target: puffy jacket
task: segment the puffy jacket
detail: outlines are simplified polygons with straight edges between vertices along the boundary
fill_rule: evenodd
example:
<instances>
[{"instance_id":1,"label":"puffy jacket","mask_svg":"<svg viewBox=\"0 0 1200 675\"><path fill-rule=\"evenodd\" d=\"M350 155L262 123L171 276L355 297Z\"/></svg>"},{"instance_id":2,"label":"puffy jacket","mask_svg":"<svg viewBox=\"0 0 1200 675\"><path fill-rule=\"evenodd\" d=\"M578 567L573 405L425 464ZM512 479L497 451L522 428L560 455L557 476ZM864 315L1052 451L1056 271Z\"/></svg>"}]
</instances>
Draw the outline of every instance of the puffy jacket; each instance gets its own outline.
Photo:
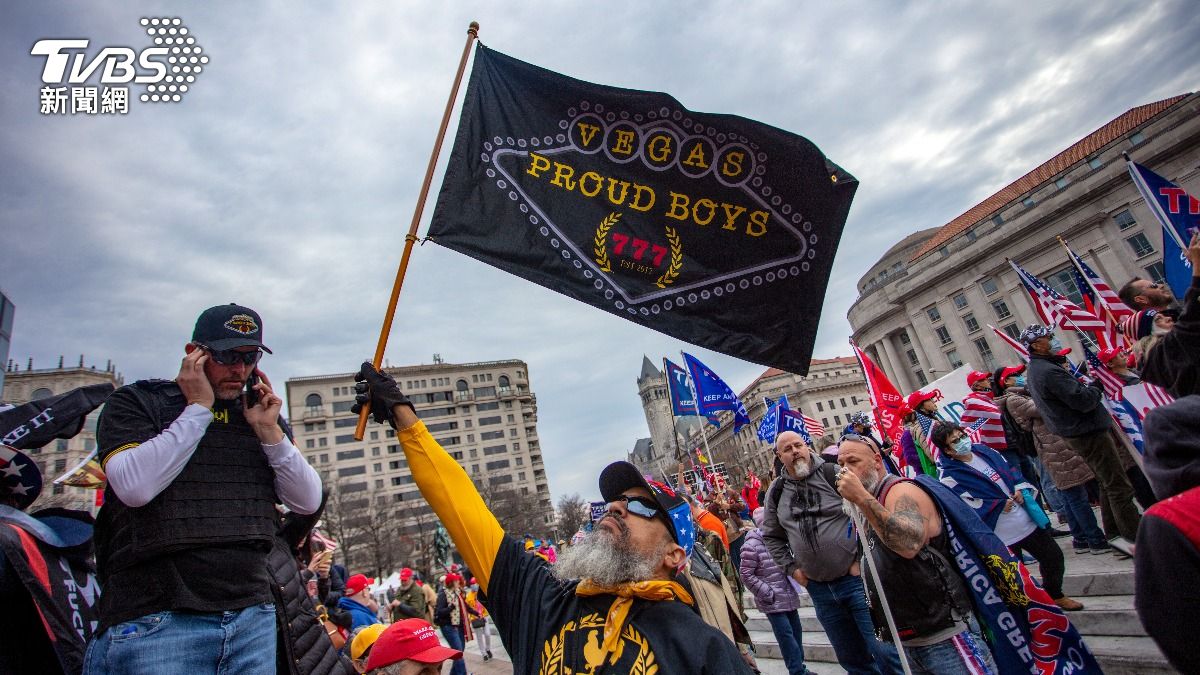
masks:
<instances>
[{"instance_id":1,"label":"puffy jacket","mask_svg":"<svg viewBox=\"0 0 1200 675\"><path fill-rule=\"evenodd\" d=\"M777 613L795 610L799 605L799 596L785 573L773 559L763 539L762 530L757 528L746 533L741 555L740 573L743 583L753 594L757 608L764 613Z\"/></svg>"},{"instance_id":2,"label":"puffy jacket","mask_svg":"<svg viewBox=\"0 0 1200 675\"><path fill-rule=\"evenodd\" d=\"M1027 377L1029 393L1049 430L1063 437L1078 437L1109 430L1111 426L1110 417L1102 402L1103 395L1100 381L1094 382L1092 386L1082 384L1063 368L1065 357L1030 354Z\"/></svg>"},{"instance_id":3,"label":"puffy jacket","mask_svg":"<svg viewBox=\"0 0 1200 675\"><path fill-rule=\"evenodd\" d=\"M308 525L298 529L303 532L298 539L291 535L297 530L287 518L267 557L268 570L276 610L277 628L277 673L281 675L351 675L356 672L353 666L345 657L339 656L318 617L318 611L308 594L295 557L292 552L320 515L320 511L310 516L300 516Z\"/></svg>"},{"instance_id":4,"label":"puffy jacket","mask_svg":"<svg viewBox=\"0 0 1200 675\"><path fill-rule=\"evenodd\" d=\"M1056 487L1065 490L1081 485L1093 479L1094 475L1087 463L1074 451L1069 447L1063 438L1050 431L1037 407L1025 388L1021 387L1009 387L997 401L999 405L1003 406L1021 428L1032 433L1039 458L1050 473Z\"/></svg>"}]
</instances>

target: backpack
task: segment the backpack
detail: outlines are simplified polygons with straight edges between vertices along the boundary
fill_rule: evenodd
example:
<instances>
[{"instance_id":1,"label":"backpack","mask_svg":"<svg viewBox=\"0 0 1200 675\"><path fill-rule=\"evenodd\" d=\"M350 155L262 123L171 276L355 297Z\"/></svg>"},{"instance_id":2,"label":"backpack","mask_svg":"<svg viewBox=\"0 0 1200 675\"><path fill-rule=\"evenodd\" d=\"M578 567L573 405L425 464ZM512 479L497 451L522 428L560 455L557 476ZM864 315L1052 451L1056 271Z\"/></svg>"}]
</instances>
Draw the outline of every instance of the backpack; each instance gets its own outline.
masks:
<instances>
[{"instance_id":1,"label":"backpack","mask_svg":"<svg viewBox=\"0 0 1200 675\"><path fill-rule=\"evenodd\" d=\"M784 476L781 475L773 481L768 491L767 499L772 509L778 512L778 504L781 497ZM818 469L818 470L827 483L836 490L836 484L837 474L839 467L829 462L824 462Z\"/></svg>"},{"instance_id":2,"label":"backpack","mask_svg":"<svg viewBox=\"0 0 1200 675\"><path fill-rule=\"evenodd\" d=\"M1008 411L1007 400L1000 407L1002 424L1006 439L1008 449L1016 451L1020 456L1033 457L1037 456L1037 447L1033 433L1022 428Z\"/></svg>"}]
</instances>

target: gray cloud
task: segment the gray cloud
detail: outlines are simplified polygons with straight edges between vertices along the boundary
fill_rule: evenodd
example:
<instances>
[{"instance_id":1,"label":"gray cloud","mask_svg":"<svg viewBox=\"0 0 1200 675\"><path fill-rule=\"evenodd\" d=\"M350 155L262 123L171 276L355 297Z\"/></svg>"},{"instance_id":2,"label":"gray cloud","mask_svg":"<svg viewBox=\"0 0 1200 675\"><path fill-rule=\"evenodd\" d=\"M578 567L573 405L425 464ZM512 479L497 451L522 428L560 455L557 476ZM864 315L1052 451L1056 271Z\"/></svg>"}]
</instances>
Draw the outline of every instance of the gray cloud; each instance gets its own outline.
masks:
<instances>
[{"instance_id":1,"label":"gray cloud","mask_svg":"<svg viewBox=\"0 0 1200 675\"><path fill-rule=\"evenodd\" d=\"M86 36L97 45L146 44L137 11L59 2L9 2L0 35L0 149L0 235L4 243L0 282L19 308L11 357L46 366L84 352L92 364L112 358L128 378L172 376L195 315L207 305L235 300L260 309L275 355L264 364L277 383L297 375L349 371L372 353L401 246L468 22L479 19L485 44L520 58L588 81L669 92L691 109L743 115L803 134L862 181L828 288L816 355L846 355L846 310L856 296L855 282L885 249L913 230L940 225L1130 107L1194 89L1200 72L1200 20L1187 2L1096 3L1081 0L1041 5L924 3L897 10L882 2L833 7L788 3L693 3L678 7L643 3L494 5L475 11L426 3L333 6L272 2L196 6L153 2L140 10L147 16L180 14L213 59L183 103L166 107L134 103L125 118L47 118L36 111L41 61L27 55L35 39ZM739 389L763 368L699 349L582 305L431 244L417 248L387 352L392 364L428 362L436 351L449 361L525 358L539 402L539 426L553 493L594 495L598 470L647 433L634 385L643 352L653 359L691 350Z\"/></svg>"}]
</instances>

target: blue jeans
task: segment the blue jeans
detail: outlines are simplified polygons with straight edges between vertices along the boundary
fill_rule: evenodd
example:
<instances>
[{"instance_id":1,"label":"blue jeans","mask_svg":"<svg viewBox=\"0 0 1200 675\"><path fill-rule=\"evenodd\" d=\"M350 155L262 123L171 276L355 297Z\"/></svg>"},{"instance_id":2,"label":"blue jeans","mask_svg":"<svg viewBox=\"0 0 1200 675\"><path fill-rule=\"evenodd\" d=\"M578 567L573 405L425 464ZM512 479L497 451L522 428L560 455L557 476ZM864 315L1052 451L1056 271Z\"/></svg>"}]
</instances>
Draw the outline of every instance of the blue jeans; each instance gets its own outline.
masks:
<instances>
[{"instance_id":1,"label":"blue jeans","mask_svg":"<svg viewBox=\"0 0 1200 675\"><path fill-rule=\"evenodd\" d=\"M449 647L456 650L463 651L465 647L464 635L462 631L459 627L448 624L441 627L442 634L446 640ZM464 659L453 659L451 663L450 675L467 675L467 672Z\"/></svg>"},{"instance_id":2,"label":"blue jeans","mask_svg":"<svg viewBox=\"0 0 1200 675\"><path fill-rule=\"evenodd\" d=\"M1086 488L1082 484L1067 490L1058 490L1064 504L1064 509L1069 528L1076 543L1084 542L1090 547L1102 547L1107 543L1104 533L1100 528L1090 505Z\"/></svg>"},{"instance_id":3,"label":"blue jeans","mask_svg":"<svg viewBox=\"0 0 1200 675\"><path fill-rule=\"evenodd\" d=\"M802 627L796 609L791 611L766 614L778 644L788 671L789 675L804 675L809 672L804 664L804 653L802 641Z\"/></svg>"},{"instance_id":4,"label":"blue jeans","mask_svg":"<svg viewBox=\"0 0 1200 675\"><path fill-rule=\"evenodd\" d=\"M114 625L93 639L86 648L84 675L198 675L202 673L220 675L274 675L276 671L276 613L272 602L236 610L212 613L162 611Z\"/></svg>"},{"instance_id":5,"label":"blue jeans","mask_svg":"<svg viewBox=\"0 0 1200 675\"><path fill-rule=\"evenodd\" d=\"M945 641L922 647L905 647L906 653L909 660L912 673L916 674L943 675L969 675L978 671L967 666L960 654L960 648L973 649L978 658L990 673L997 674L998 672L990 651L982 637L973 628Z\"/></svg>"},{"instance_id":6,"label":"blue jeans","mask_svg":"<svg viewBox=\"0 0 1200 675\"><path fill-rule=\"evenodd\" d=\"M1047 503L1054 512L1062 514L1066 517L1064 512L1065 508L1060 492L1055 483L1052 476L1046 468L1040 457L1034 457L1030 459L1040 478L1040 483L1043 495Z\"/></svg>"},{"instance_id":7,"label":"blue jeans","mask_svg":"<svg viewBox=\"0 0 1200 675\"><path fill-rule=\"evenodd\" d=\"M840 665L851 675L902 673L894 645L876 640L872 619L866 601L862 577L847 575L829 582L810 580L806 588L813 600L817 616L836 653Z\"/></svg>"}]
</instances>

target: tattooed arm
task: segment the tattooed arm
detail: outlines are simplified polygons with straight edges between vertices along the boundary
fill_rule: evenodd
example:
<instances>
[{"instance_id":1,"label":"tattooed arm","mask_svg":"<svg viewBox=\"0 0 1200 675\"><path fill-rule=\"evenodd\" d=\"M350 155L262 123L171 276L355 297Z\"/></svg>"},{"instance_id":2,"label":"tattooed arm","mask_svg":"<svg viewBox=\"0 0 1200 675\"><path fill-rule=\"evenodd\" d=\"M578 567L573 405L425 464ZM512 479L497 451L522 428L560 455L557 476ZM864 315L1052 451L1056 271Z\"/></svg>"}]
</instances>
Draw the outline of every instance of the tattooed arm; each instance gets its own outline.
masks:
<instances>
[{"instance_id":1,"label":"tattooed arm","mask_svg":"<svg viewBox=\"0 0 1200 675\"><path fill-rule=\"evenodd\" d=\"M844 497L854 503L863 513L867 521L887 547L902 557L913 558L935 536L941 532L941 522L934 505L926 493L917 486L906 483L898 484L890 490L882 504L863 488L856 475L848 471L839 476L839 490Z\"/></svg>"}]
</instances>

